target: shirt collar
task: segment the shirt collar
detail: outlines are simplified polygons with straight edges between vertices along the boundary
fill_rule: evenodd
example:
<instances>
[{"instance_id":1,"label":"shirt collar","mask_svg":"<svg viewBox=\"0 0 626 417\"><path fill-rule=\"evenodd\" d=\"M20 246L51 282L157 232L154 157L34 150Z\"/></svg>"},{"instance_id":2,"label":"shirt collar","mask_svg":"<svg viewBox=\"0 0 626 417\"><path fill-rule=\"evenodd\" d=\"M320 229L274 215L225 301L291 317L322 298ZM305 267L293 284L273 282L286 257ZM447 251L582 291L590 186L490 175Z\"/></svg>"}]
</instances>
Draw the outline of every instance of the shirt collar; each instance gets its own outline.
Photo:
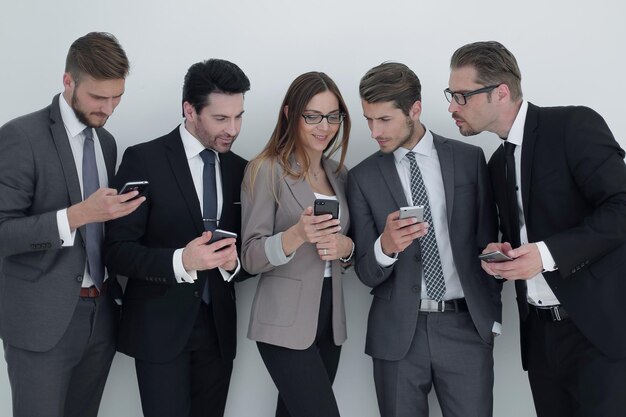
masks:
<instances>
[{"instance_id":1,"label":"shirt collar","mask_svg":"<svg viewBox=\"0 0 626 417\"><path fill-rule=\"evenodd\" d=\"M434 141L432 133L425 126L425 132L423 136L413 149L407 149L403 147L400 147L393 152L396 163L400 163L403 158L405 157L408 152L412 151L423 156L430 157L433 151L433 141Z\"/></svg>"},{"instance_id":2,"label":"shirt collar","mask_svg":"<svg viewBox=\"0 0 626 417\"><path fill-rule=\"evenodd\" d=\"M67 131L69 132L72 138L78 136L87 126L78 120L74 111L66 101L62 93L59 97L59 106L62 119Z\"/></svg>"},{"instance_id":3,"label":"shirt collar","mask_svg":"<svg viewBox=\"0 0 626 417\"><path fill-rule=\"evenodd\" d=\"M528 101L523 100L517 115L509 132L507 141L521 148L523 140L524 132L524 128L528 107Z\"/></svg>"},{"instance_id":4,"label":"shirt collar","mask_svg":"<svg viewBox=\"0 0 626 417\"><path fill-rule=\"evenodd\" d=\"M197 156L202 152L205 148L200 141L196 138L186 129L185 125L185 121L183 120L179 127L179 131L182 141L186 156L188 160ZM219 163L219 153L214 151L213 149L207 148L216 154L216 159Z\"/></svg>"}]
</instances>

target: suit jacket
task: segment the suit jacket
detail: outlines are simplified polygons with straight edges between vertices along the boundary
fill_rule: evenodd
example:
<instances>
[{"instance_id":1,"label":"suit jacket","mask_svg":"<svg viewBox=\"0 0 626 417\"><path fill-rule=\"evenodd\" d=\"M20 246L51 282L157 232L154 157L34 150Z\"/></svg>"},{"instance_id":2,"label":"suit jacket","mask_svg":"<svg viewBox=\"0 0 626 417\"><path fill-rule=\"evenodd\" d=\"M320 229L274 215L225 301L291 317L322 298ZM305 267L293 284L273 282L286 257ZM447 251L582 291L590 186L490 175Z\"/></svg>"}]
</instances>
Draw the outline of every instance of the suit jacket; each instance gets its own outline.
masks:
<instances>
[{"instance_id":1,"label":"suit jacket","mask_svg":"<svg viewBox=\"0 0 626 417\"><path fill-rule=\"evenodd\" d=\"M626 168L624 154L602 117L592 110L584 107L564 107L542 108L529 103L525 124L521 160L521 179L522 201L529 242L544 241L555 260L558 270L544 273L547 282L576 325L587 338L609 357L621 358L626 356L626 332L624 332L626 281L623 274L626 269ZM511 215L506 204L503 148L499 148L490 159L489 167L500 214L503 241L509 241L513 233L505 220ZM524 367L528 341L526 323L528 312L525 281L517 281L516 286L521 325L522 355Z\"/></svg>"},{"instance_id":2,"label":"suit jacket","mask_svg":"<svg viewBox=\"0 0 626 417\"><path fill-rule=\"evenodd\" d=\"M389 213L408 205L397 171L393 154L376 152L350 171L348 195L356 247L355 269L362 283L372 288L373 299L369 315L365 350L368 355L385 360L398 360L404 357L408 351L415 333L421 295L422 268L419 241L415 241L401 253L395 263L388 267L381 267L375 259L374 243L382 233ZM448 224L454 262L460 276L461 284L473 322L481 337L486 343L493 344L492 328L495 321L501 322L500 284L484 272L477 257L486 245L498 236L495 209L484 156L480 148L433 134L434 143L439 159L444 186Z\"/></svg>"},{"instance_id":3,"label":"suit jacket","mask_svg":"<svg viewBox=\"0 0 626 417\"><path fill-rule=\"evenodd\" d=\"M243 224L243 239L242 256L243 264L247 271L260 276L252 307L248 333L250 339L288 348L302 350L311 346L316 335L325 264L320 258L314 244L306 243L299 247L288 263L276 267L269 262L265 249L265 244L268 238L286 230L297 223L303 211L314 203L315 195L306 181L283 176L283 171L276 162L273 173L270 162L266 162L260 167L253 190L246 189L250 179L250 169L246 174L242 196ZM332 300L333 306L332 319L334 343L340 346L346 339L346 325L340 263L336 259L332 264ZM345 235L350 223L345 193L347 173L345 168L336 174L337 162L326 158L323 162L323 168L339 202L341 233Z\"/></svg>"},{"instance_id":4,"label":"suit jacket","mask_svg":"<svg viewBox=\"0 0 626 417\"><path fill-rule=\"evenodd\" d=\"M149 142L130 147L125 152L113 184L119 189L126 181L149 180L146 202L130 215L107 223L105 253L105 262L110 269L129 278L124 296L118 344L118 350L132 357L153 362L167 362L180 353L188 340L200 307L203 286L208 278L212 306L220 349L225 360L234 358L236 350L236 322L235 293L233 283L225 282L217 268L198 272L198 279L193 283L177 283L173 271L173 253L202 234L204 230L200 203L198 199L178 128L171 133ZM219 227L240 234L240 186L247 161L232 152L220 154L223 205Z\"/></svg>"},{"instance_id":5,"label":"suit jacket","mask_svg":"<svg viewBox=\"0 0 626 417\"><path fill-rule=\"evenodd\" d=\"M0 277L0 334L6 343L23 349L44 352L56 345L68 326L78 301L85 267L86 255L83 238L85 231L84 226L79 229L72 247L62 247L55 212L82 201L82 194L75 162L60 111L59 102L61 97L57 94L49 107L10 121L0 129L0 245L0 255L3 259ZM96 130L103 152L108 176L112 181L116 162L116 147L114 139L106 130L100 128Z\"/></svg>"}]
</instances>

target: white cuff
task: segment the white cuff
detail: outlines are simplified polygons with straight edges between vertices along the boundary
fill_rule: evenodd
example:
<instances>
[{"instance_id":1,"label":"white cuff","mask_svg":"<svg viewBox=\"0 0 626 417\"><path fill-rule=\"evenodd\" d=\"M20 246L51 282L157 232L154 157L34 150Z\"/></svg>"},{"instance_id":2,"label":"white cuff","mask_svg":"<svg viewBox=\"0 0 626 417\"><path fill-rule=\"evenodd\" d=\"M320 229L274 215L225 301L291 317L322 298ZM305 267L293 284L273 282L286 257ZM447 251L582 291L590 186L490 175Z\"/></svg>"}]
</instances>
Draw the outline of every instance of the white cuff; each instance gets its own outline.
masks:
<instances>
[{"instance_id":1,"label":"white cuff","mask_svg":"<svg viewBox=\"0 0 626 417\"><path fill-rule=\"evenodd\" d=\"M182 256L183 248L176 250L173 255L173 268L175 276L177 283L192 283L197 280L197 271L186 271L183 265Z\"/></svg>"},{"instance_id":2,"label":"white cuff","mask_svg":"<svg viewBox=\"0 0 626 417\"><path fill-rule=\"evenodd\" d=\"M393 265L397 260L397 254L393 257L388 256L383 252L381 242L381 238L380 236L375 242L374 246L375 256L377 263L382 267L387 267Z\"/></svg>"},{"instance_id":3,"label":"white cuff","mask_svg":"<svg viewBox=\"0 0 626 417\"><path fill-rule=\"evenodd\" d=\"M240 262L238 256L237 258L237 265L235 270L232 274L220 267L218 267L219 271L221 274L224 281L229 282L237 275L241 268Z\"/></svg>"},{"instance_id":4,"label":"white cuff","mask_svg":"<svg viewBox=\"0 0 626 417\"><path fill-rule=\"evenodd\" d=\"M543 271L553 271L558 269L558 268L546 244L542 241L535 243L539 250L543 266Z\"/></svg>"},{"instance_id":5,"label":"white cuff","mask_svg":"<svg viewBox=\"0 0 626 417\"><path fill-rule=\"evenodd\" d=\"M69 220L67 216L67 209L63 209L56 212L57 225L62 248L63 247L69 247L73 246L76 234L76 229L72 232L69 225Z\"/></svg>"},{"instance_id":6,"label":"white cuff","mask_svg":"<svg viewBox=\"0 0 626 417\"><path fill-rule=\"evenodd\" d=\"M502 324L496 321L494 321L492 328L492 333L494 333L494 335L501 335L502 333Z\"/></svg>"},{"instance_id":7,"label":"white cuff","mask_svg":"<svg viewBox=\"0 0 626 417\"><path fill-rule=\"evenodd\" d=\"M283 265L289 262L295 255L296 251L288 256L285 254L282 245L282 232L280 232L275 235L268 237L265 241L264 248L266 256L270 264L274 266L278 266Z\"/></svg>"}]
</instances>

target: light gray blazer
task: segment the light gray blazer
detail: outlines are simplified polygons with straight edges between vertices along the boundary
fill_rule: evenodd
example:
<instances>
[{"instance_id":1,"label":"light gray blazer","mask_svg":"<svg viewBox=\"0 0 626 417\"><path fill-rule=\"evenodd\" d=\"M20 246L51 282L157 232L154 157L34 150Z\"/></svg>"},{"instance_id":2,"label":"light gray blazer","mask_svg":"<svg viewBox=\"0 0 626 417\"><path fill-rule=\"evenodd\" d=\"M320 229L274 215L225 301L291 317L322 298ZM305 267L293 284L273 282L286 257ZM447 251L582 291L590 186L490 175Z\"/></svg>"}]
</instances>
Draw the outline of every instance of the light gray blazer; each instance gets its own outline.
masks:
<instances>
[{"instance_id":1,"label":"light gray blazer","mask_svg":"<svg viewBox=\"0 0 626 417\"><path fill-rule=\"evenodd\" d=\"M289 177L283 178L283 169L275 162L272 176L271 163L265 162L260 168L252 191L249 186L250 165L246 173L242 190L242 266L251 274L260 276L252 307L248 333L250 339L288 348L302 350L311 346L315 339L324 273L325 262L319 258L315 245L310 243L304 243L286 263L279 266L270 248L275 246L280 233L297 223L303 210L312 205L316 197L307 182ZM333 331L335 344L340 346L346 339L346 326L340 262L336 260L332 262ZM334 172L338 165L335 160L323 160L323 167L340 205L341 234L346 234L349 226L349 213L345 192L348 172L344 167L338 174ZM274 263L268 259L268 252Z\"/></svg>"},{"instance_id":2,"label":"light gray blazer","mask_svg":"<svg viewBox=\"0 0 626 417\"><path fill-rule=\"evenodd\" d=\"M49 107L15 119L0 127L0 254L2 270L0 274L0 337L9 344L24 349L44 352L56 345L68 326L78 301L85 265L84 226L79 229L73 247L61 247L55 212L82 201L82 196L76 166L60 112L59 101L61 97L57 94ZM96 129L103 153L110 182L114 173L116 159L116 146L113 138L105 129Z\"/></svg>"}]
</instances>

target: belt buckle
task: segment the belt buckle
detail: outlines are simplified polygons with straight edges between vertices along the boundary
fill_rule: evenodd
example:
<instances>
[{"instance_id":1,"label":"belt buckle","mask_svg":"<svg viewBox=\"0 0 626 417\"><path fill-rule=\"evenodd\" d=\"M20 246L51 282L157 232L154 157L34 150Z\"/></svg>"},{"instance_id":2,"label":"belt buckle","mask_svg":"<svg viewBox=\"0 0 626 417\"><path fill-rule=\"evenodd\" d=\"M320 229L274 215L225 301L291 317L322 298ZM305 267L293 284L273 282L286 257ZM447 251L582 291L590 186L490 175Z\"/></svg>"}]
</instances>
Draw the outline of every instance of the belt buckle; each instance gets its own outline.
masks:
<instances>
[{"instance_id":1,"label":"belt buckle","mask_svg":"<svg viewBox=\"0 0 626 417\"><path fill-rule=\"evenodd\" d=\"M423 299L421 300L420 301L420 311L427 312L444 312L445 310L445 303L442 301L436 302L438 301L427 299Z\"/></svg>"}]
</instances>

